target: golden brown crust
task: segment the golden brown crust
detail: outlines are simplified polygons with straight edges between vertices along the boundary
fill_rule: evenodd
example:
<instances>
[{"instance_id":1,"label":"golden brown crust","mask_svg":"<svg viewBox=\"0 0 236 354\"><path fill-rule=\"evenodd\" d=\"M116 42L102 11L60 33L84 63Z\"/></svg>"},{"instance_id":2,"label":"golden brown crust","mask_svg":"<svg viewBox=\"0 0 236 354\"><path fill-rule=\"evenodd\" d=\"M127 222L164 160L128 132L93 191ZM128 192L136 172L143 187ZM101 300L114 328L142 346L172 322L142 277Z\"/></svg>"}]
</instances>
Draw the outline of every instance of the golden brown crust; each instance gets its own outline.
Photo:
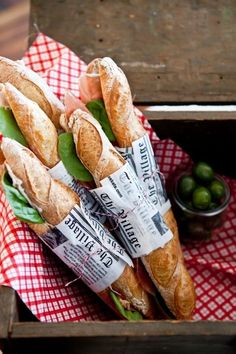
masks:
<instances>
[{"instance_id":1,"label":"golden brown crust","mask_svg":"<svg viewBox=\"0 0 236 354\"><path fill-rule=\"evenodd\" d=\"M77 153L81 161L89 170L93 176L98 187L101 180L122 167L125 162L108 140L97 121L89 114L79 109L78 108L71 116L69 120L69 126L73 134L76 147ZM133 269L127 266L119 279L112 284L112 289L116 291L120 294L146 317L152 319L156 317L156 307L151 296L143 289L138 280Z\"/></svg>"},{"instance_id":2,"label":"golden brown crust","mask_svg":"<svg viewBox=\"0 0 236 354\"><path fill-rule=\"evenodd\" d=\"M40 160L44 164L48 167L51 168L59 162L59 158L57 150L58 138L56 129L52 122L40 107L34 102L26 97L10 83L6 83L4 89L5 95L19 127L27 142L30 148Z\"/></svg>"},{"instance_id":3,"label":"golden brown crust","mask_svg":"<svg viewBox=\"0 0 236 354\"><path fill-rule=\"evenodd\" d=\"M30 224L30 227L40 236L47 232L52 225L56 225L62 221L68 214L75 204L79 203L79 197L69 188L60 182L52 179L46 169L30 150L24 147L12 139L7 138L3 138L2 146L2 150L6 159L6 164L8 171L14 179L15 183L19 180L21 182L21 189L27 192L30 202L39 209L42 216L47 222L41 225ZM155 309L153 306L152 300L148 294L144 291L136 280L134 270L127 265L122 275L111 285L112 289L120 293L122 298L132 303L133 307L141 312L145 316L151 319L155 317ZM108 295L108 289L98 295L103 298ZM114 309L111 300L107 303Z\"/></svg>"},{"instance_id":4,"label":"golden brown crust","mask_svg":"<svg viewBox=\"0 0 236 354\"><path fill-rule=\"evenodd\" d=\"M9 82L13 85L27 97L32 100L35 101L53 122L58 129L60 127L59 122L60 115L65 111L63 105L51 90L43 79L37 74L22 64L0 56L0 82L3 83Z\"/></svg>"},{"instance_id":5,"label":"golden brown crust","mask_svg":"<svg viewBox=\"0 0 236 354\"><path fill-rule=\"evenodd\" d=\"M125 161L111 144L103 132L100 126L94 118L90 114L78 109L71 115L69 122L69 126L73 133L77 153L81 161L94 177L95 181L98 187L100 181L123 166Z\"/></svg>"},{"instance_id":6,"label":"golden brown crust","mask_svg":"<svg viewBox=\"0 0 236 354\"><path fill-rule=\"evenodd\" d=\"M148 294L144 289L137 279L134 269L128 266L127 266L122 274L112 285L112 289L118 293L121 293L123 297L137 309L142 313L149 319L155 319L157 315L156 310L155 312L156 307L154 303L154 298L148 295Z\"/></svg>"},{"instance_id":7,"label":"golden brown crust","mask_svg":"<svg viewBox=\"0 0 236 354\"><path fill-rule=\"evenodd\" d=\"M177 318L190 318L195 305L195 293L192 281L184 265L183 256L179 241L177 225L172 211L170 210L164 215L164 219L167 225L173 233L173 238L162 248L155 250L148 255L142 258L145 266L150 276L165 300L167 305ZM124 74L118 66L109 58L104 58L98 61L99 71L103 97L109 119L114 134L120 147L131 147L133 142L147 133L137 117L134 112L131 93L128 82ZM112 168L110 174L114 172Z\"/></svg>"},{"instance_id":8,"label":"golden brown crust","mask_svg":"<svg viewBox=\"0 0 236 354\"><path fill-rule=\"evenodd\" d=\"M128 266L126 266L122 275L111 285L110 289L106 289L102 292L98 294L122 319L122 317L118 311L117 311L113 301L112 300L109 293L112 291L119 296L123 304L126 309L135 309L141 312L146 318L150 319L156 319L158 315L157 312L157 308L155 303L155 299L150 296L140 285L141 285L137 280L137 278L134 269Z\"/></svg>"},{"instance_id":9,"label":"golden brown crust","mask_svg":"<svg viewBox=\"0 0 236 354\"><path fill-rule=\"evenodd\" d=\"M111 58L104 57L98 64L103 98L110 123L114 134L120 147L128 147L132 145L132 142L143 136L146 132L142 125L137 118L134 111L131 93L129 85L125 75L121 69L117 66Z\"/></svg>"},{"instance_id":10,"label":"golden brown crust","mask_svg":"<svg viewBox=\"0 0 236 354\"><path fill-rule=\"evenodd\" d=\"M175 309L177 318L186 319L191 319L191 316L195 308L196 297L195 292L194 286L191 278L186 268L182 262L181 264L180 262L181 266L180 272L183 276L179 277L177 285L175 289L174 299L175 303Z\"/></svg>"},{"instance_id":11,"label":"golden brown crust","mask_svg":"<svg viewBox=\"0 0 236 354\"><path fill-rule=\"evenodd\" d=\"M99 65L102 59L100 58L96 58L90 62L87 67L86 72L86 73L94 75L99 75Z\"/></svg>"},{"instance_id":12,"label":"golden brown crust","mask_svg":"<svg viewBox=\"0 0 236 354\"><path fill-rule=\"evenodd\" d=\"M2 148L6 161L8 171L14 179L16 183L18 182L23 191L27 191L27 195L32 205L39 209L42 216L50 225L57 225L65 218L76 203L79 203L79 197L68 187L59 181L52 179L52 178L45 167L35 156L31 151L15 141L8 138L3 138Z\"/></svg>"},{"instance_id":13,"label":"golden brown crust","mask_svg":"<svg viewBox=\"0 0 236 354\"><path fill-rule=\"evenodd\" d=\"M164 216L164 219L167 225L171 230L173 234L173 238L167 243L163 249L161 248L155 250L143 258L144 264L148 272L172 313L179 319L190 319L195 306L195 292L192 280L184 264L183 256L179 241L177 225L171 209L169 209Z\"/></svg>"},{"instance_id":14,"label":"golden brown crust","mask_svg":"<svg viewBox=\"0 0 236 354\"><path fill-rule=\"evenodd\" d=\"M51 229L50 225L46 222L42 223L44 224L38 224L28 223L29 227L34 231L37 236L41 237L51 230Z\"/></svg>"}]
</instances>

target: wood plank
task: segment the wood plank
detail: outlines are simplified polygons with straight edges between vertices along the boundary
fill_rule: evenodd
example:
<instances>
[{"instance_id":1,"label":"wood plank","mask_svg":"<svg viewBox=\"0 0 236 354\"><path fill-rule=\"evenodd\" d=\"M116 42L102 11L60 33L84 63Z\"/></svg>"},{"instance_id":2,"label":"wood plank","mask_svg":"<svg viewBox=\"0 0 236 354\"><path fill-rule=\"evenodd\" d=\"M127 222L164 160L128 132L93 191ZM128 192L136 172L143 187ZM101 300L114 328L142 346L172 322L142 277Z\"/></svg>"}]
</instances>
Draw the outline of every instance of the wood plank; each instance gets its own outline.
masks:
<instances>
[{"instance_id":1,"label":"wood plank","mask_svg":"<svg viewBox=\"0 0 236 354\"><path fill-rule=\"evenodd\" d=\"M13 321L17 321L18 319L18 315L16 307L16 295L15 291L11 288L4 286L0 286L0 340L3 339L7 339L9 335Z\"/></svg>"},{"instance_id":2,"label":"wood plank","mask_svg":"<svg viewBox=\"0 0 236 354\"><path fill-rule=\"evenodd\" d=\"M66 322L68 323L49 323L31 322L13 323L12 329L11 338L17 338L58 337L91 337L96 336L111 337L122 337L126 336L130 337L155 336L189 336L190 333L193 336L225 336L232 337L236 336L236 321L201 321L197 322L193 321L148 321L132 322L120 321L98 322L91 322L78 323Z\"/></svg>"},{"instance_id":3,"label":"wood plank","mask_svg":"<svg viewBox=\"0 0 236 354\"><path fill-rule=\"evenodd\" d=\"M216 1L200 0L151 0L147 1L139 0L124 1L102 0L89 0L85 1L69 0L32 0L30 33L35 32L34 22L40 30L67 45L77 53L87 62L98 56L111 56L117 61L126 73L130 82L136 102L230 102L236 100L236 88L235 84L236 74L236 2L232 0L220 0Z\"/></svg>"},{"instance_id":4,"label":"wood plank","mask_svg":"<svg viewBox=\"0 0 236 354\"><path fill-rule=\"evenodd\" d=\"M211 121L215 120L219 121L232 120L236 120L236 106L217 106L219 105L213 106L187 105L185 106L166 106L161 105L157 106L138 106L138 107L150 121L161 120L169 120L182 121L186 120L201 121L207 120Z\"/></svg>"},{"instance_id":5,"label":"wood plank","mask_svg":"<svg viewBox=\"0 0 236 354\"><path fill-rule=\"evenodd\" d=\"M23 55L27 48L28 40L29 16L29 4L30 4L29 0L18 0L13 6L7 7L1 11L0 31L1 35L0 40L0 55L8 57L12 59L20 59Z\"/></svg>"},{"instance_id":6,"label":"wood plank","mask_svg":"<svg viewBox=\"0 0 236 354\"><path fill-rule=\"evenodd\" d=\"M78 338L59 338L30 339L12 340L11 353L40 354L44 352L48 353L53 347L53 352L60 354L68 353L73 354L83 353L84 354L111 354L109 353L118 354L174 354L178 353L185 354L207 354L211 353L218 354L235 354L235 342L228 337L226 338L221 336L205 337L195 336L197 337L187 336L174 336L170 337L162 336L155 336L151 337L147 335L143 337L106 337Z\"/></svg>"}]
</instances>

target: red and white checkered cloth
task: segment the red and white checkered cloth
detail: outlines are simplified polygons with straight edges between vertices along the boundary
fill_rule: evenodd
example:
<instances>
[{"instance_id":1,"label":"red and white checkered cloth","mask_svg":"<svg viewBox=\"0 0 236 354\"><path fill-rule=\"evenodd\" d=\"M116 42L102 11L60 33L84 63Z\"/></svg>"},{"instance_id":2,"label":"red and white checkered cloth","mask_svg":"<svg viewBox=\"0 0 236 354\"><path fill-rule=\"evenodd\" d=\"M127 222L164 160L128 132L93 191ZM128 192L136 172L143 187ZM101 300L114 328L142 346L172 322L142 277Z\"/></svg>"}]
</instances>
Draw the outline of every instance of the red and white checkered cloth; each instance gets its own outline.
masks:
<instances>
[{"instance_id":1,"label":"red and white checkered cloth","mask_svg":"<svg viewBox=\"0 0 236 354\"><path fill-rule=\"evenodd\" d=\"M81 281L77 281L68 286L65 285L75 278L74 274L65 267L40 241L26 225L16 220L2 192L0 193L0 284L10 286L15 289L23 301L39 320L52 322L65 321L108 320L115 317L110 311ZM228 179L232 194L231 202L228 209L226 221L223 227L215 231L212 239L198 246L184 246L184 254L187 266L196 286L197 304L194 319L225 320L231 320L236 319L236 180ZM71 51L63 45L40 33L24 58L25 64L38 73L43 76L56 95L62 100L65 90L70 90L79 97L79 88L78 81L79 75L85 71L86 65ZM170 140L160 141L145 119L145 125L150 135L161 170L167 179L181 164L185 165L189 163L190 159L183 151Z\"/></svg>"}]
</instances>

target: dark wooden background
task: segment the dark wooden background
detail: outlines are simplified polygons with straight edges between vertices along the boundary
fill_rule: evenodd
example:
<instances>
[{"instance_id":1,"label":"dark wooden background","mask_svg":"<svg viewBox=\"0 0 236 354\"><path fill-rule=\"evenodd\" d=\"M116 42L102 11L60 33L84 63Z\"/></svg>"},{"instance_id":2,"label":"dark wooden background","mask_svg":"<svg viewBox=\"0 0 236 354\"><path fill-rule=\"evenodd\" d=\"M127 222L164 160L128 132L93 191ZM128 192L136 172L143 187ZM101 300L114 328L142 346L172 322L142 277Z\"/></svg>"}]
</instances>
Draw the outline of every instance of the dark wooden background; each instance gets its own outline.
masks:
<instances>
[{"instance_id":1,"label":"dark wooden background","mask_svg":"<svg viewBox=\"0 0 236 354\"><path fill-rule=\"evenodd\" d=\"M30 32L35 32L34 23L36 23L39 29L58 40L65 43L83 58L87 62L98 56L111 56L120 64L127 74L134 94L135 102L230 102L236 100L236 0L161 0L157 1L149 0L90 0L82 1L60 0L32 0Z\"/></svg>"}]
</instances>

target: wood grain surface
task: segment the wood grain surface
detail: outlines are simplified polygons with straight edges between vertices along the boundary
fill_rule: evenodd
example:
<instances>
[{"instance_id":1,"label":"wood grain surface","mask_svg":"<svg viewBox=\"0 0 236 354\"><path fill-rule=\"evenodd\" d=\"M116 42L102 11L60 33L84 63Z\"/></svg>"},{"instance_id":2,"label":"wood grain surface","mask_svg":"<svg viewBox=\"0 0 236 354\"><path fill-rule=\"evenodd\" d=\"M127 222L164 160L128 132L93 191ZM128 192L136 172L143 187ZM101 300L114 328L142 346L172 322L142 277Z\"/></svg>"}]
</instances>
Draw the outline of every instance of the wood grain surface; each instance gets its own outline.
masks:
<instances>
[{"instance_id":1,"label":"wood grain surface","mask_svg":"<svg viewBox=\"0 0 236 354\"><path fill-rule=\"evenodd\" d=\"M18 319L18 313L16 310L16 295L15 291L11 288L4 286L0 286L0 339L5 339L8 337L10 328L12 325L13 321L17 321Z\"/></svg>"},{"instance_id":2,"label":"wood grain surface","mask_svg":"<svg viewBox=\"0 0 236 354\"><path fill-rule=\"evenodd\" d=\"M53 352L60 354L64 353L103 354L109 353L120 354L174 354L178 353L185 354L207 354L211 353L218 354L234 354L236 349L235 335L236 333L235 322L183 322L185 321L139 322L134 323L121 321L117 322L97 322L46 324L37 323L35 324L15 324L12 329L11 343L12 347L16 352L40 354L49 348L53 348Z\"/></svg>"},{"instance_id":3,"label":"wood grain surface","mask_svg":"<svg viewBox=\"0 0 236 354\"><path fill-rule=\"evenodd\" d=\"M12 340L11 346L12 350L10 354L16 354L20 353L29 354L33 353L36 354L49 353L66 354L64 353L73 354L138 354L174 354L178 353L185 354L207 354L211 353L218 354L235 354L236 346L229 341L224 342L222 336L214 337L207 337L203 338L199 336L193 337L190 334L188 337L178 336L169 337L161 336L152 337L148 336L142 338L138 337L103 337L81 338L60 338L60 337L52 339L24 339Z\"/></svg>"},{"instance_id":4,"label":"wood grain surface","mask_svg":"<svg viewBox=\"0 0 236 354\"><path fill-rule=\"evenodd\" d=\"M236 0L151 0L147 1L139 0L89 0L85 1L69 0L32 0L30 32L35 32L34 23L36 23L41 31L68 45L87 62L98 56L110 56L116 60L127 74L136 102L220 102L226 102L235 101L236 97Z\"/></svg>"},{"instance_id":5,"label":"wood grain surface","mask_svg":"<svg viewBox=\"0 0 236 354\"><path fill-rule=\"evenodd\" d=\"M89 321L78 323L68 322L60 323L22 322L24 323L16 322L12 324L11 331L11 338L25 338L26 334L28 338L35 338L42 337L46 338L51 337L91 337L95 336L100 337L120 337L127 336L131 337L160 336L171 336L175 335L184 336L188 336L191 332L191 336L198 336L200 335L208 337L213 336L226 336L231 337L236 335L235 321L224 321L224 325L222 328L222 321L179 321L175 320L155 321L138 321L134 322L130 321L120 321L99 322Z\"/></svg>"},{"instance_id":6,"label":"wood grain surface","mask_svg":"<svg viewBox=\"0 0 236 354\"><path fill-rule=\"evenodd\" d=\"M30 0L22 0L8 1L4 0L0 5L1 9L0 14L0 55L8 57L12 59L21 59L24 53L27 48L28 43L29 11Z\"/></svg>"}]
</instances>

